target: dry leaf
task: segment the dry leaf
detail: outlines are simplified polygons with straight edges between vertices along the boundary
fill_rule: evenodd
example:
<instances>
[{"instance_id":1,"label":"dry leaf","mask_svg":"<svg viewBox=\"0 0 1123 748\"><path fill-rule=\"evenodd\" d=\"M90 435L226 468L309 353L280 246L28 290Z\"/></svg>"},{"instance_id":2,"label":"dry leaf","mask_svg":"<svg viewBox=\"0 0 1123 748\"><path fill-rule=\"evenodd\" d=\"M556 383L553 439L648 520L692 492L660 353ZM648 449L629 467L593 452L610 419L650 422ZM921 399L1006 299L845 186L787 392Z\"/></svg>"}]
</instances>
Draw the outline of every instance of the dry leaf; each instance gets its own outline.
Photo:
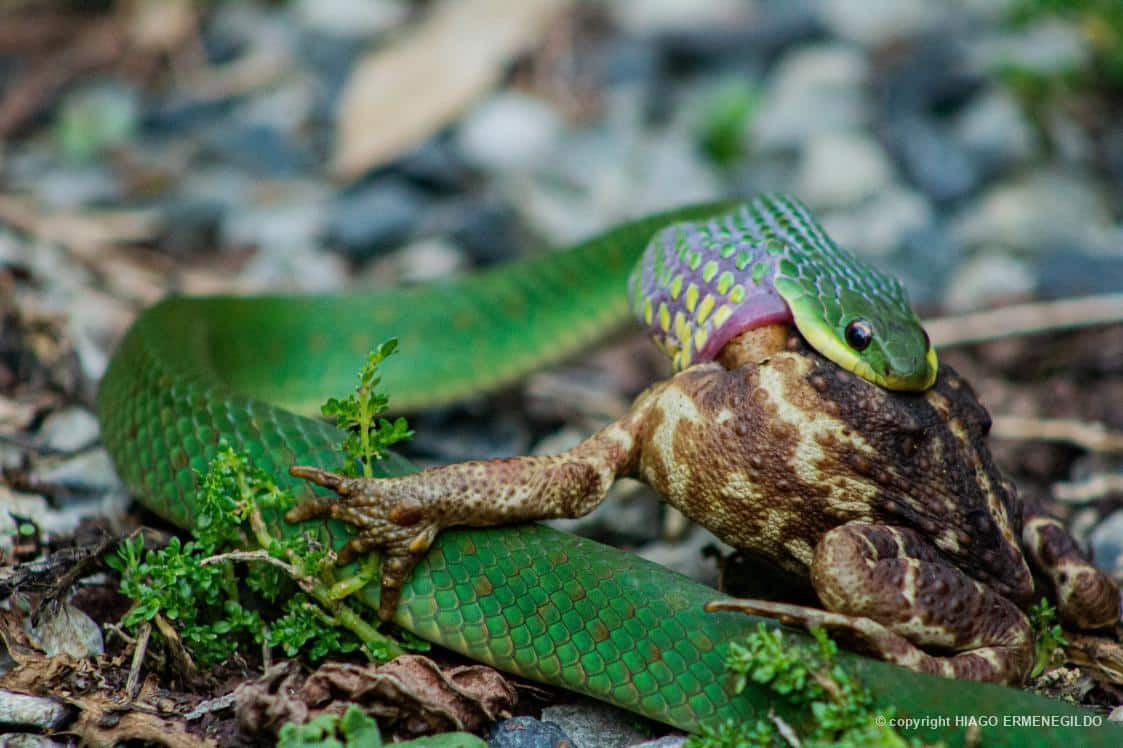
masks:
<instances>
[{"instance_id":1,"label":"dry leaf","mask_svg":"<svg viewBox=\"0 0 1123 748\"><path fill-rule=\"evenodd\" d=\"M325 663L298 686L302 676L298 665L292 662L275 665L258 681L241 686L235 691L239 725L246 733L277 732L285 722L303 723L321 714L342 714L349 704L357 704L384 725L397 724L399 733L410 735L445 732L451 730L476 731L501 718L509 717L517 699L517 692L497 671L482 665L442 667L425 656L404 655L382 666L364 666L342 663Z\"/></svg>"},{"instance_id":2,"label":"dry leaf","mask_svg":"<svg viewBox=\"0 0 1123 748\"><path fill-rule=\"evenodd\" d=\"M530 48L571 0L445 0L409 36L390 46L374 50L357 63L342 93L337 120L336 147L333 169L337 176L350 179L387 162L419 144L448 123L482 93L497 83L510 59Z\"/></svg>"}]
</instances>

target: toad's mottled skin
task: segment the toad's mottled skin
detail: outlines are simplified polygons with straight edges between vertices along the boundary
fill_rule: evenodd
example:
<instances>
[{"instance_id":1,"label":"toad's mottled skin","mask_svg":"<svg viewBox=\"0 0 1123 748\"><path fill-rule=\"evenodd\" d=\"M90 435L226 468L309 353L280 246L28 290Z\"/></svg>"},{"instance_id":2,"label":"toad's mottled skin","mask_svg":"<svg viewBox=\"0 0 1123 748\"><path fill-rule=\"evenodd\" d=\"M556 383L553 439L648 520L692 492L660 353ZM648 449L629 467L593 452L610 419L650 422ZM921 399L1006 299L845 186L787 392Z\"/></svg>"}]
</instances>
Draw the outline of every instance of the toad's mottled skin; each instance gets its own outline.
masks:
<instances>
[{"instance_id":1,"label":"toad's mottled skin","mask_svg":"<svg viewBox=\"0 0 1123 748\"><path fill-rule=\"evenodd\" d=\"M361 528L349 550L385 550L383 616L393 613L398 585L442 528L583 515L599 503L618 476L634 476L656 488L667 501L732 545L811 584L825 610L761 601L729 601L716 604L809 625L823 625L890 661L919 670L972 679L1016 683L1024 679L1033 661L1033 636L1023 609L1035 593L1028 560L1051 582L1062 618L1076 628L1095 628L1114 624L1120 615L1116 585L1081 557L1073 540L1058 523L1023 507L1012 484L1000 475L984 443L990 420L969 386L949 367L941 367L935 387L920 393L891 392L849 374L793 338L780 351L725 358L693 366L644 392L627 415L564 454L461 463L392 479L349 479L312 468L294 468L294 473L336 490L345 500L322 499L289 513L292 520L331 515Z\"/></svg>"}]
</instances>

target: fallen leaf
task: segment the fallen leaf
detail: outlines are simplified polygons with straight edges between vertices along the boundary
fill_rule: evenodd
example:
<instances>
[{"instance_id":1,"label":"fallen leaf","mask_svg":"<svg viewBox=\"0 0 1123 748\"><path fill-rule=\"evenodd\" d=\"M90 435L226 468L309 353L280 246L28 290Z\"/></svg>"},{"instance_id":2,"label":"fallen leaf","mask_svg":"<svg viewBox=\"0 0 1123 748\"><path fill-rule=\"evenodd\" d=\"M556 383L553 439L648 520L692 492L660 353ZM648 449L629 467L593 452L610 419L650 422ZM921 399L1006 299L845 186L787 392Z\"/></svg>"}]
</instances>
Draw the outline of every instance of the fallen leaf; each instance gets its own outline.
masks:
<instances>
[{"instance_id":1,"label":"fallen leaf","mask_svg":"<svg viewBox=\"0 0 1123 748\"><path fill-rule=\"evenodd\" d=\"M517 701L517 692L496 670L481 665L442 667L429 658L417 655L404 655L382 666L325 663L298 686L301 678L299 667L291 661L272 667L260 680L239 687L235 693L239 725L247 734L276 733L285 722L302 723L322 714L342 714L350 704L357 704L384 726L396 725L399 734L410 735L445 732L450 730L477 731L499 719L509 717Z\"/></svg>"},{"instance_id":2,"label":"fallen leaf","mask_svg":"<svg viewBox=\"0 0 1123 748\"><path fill-rule=\"evenodd\" d=\"M412 33L392 45L375 49L357 63L342 93L337 117L336 146L332 171L341 178L352 179L395 158L426 139L448 123L482 93L494 86L511 59L530 48L571 0L445 0Z\"/></svg>"}]
</instances>

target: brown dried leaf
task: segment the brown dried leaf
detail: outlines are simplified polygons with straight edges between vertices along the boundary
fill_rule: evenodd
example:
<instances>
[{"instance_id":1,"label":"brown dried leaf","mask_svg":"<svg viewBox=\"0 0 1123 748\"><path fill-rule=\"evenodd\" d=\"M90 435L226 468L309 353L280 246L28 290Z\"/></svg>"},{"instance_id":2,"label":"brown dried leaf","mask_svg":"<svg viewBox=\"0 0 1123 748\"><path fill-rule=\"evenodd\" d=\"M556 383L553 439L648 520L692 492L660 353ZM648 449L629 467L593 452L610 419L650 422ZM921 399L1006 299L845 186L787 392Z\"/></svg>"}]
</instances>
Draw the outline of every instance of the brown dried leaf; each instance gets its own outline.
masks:
<instances>
[{"instance_id":1,"label":"brown dried leaf","mask_svg":"<svg viewBox=\"0 0 1123 748\"><path fill-rule=\"evenodd\" d=\"M571 0L448 0L437 7L412 34L387 48L378 48L359 61L344 88L339 107L333 170L338 177L350 179L389 161L418 144L451 121L465 107L499 80L506 65L516 56L530 48Z\"/></svg>"},{"instance_id":2,"label":"brown dried leaf","mask_svg":"<svg viewBox=\"0 0 1123 748\"><path fill-rule=\"evenodd\" d=\"M1123 684L1123 646L1113 638L1065 631L1065 636L1068 642L1064 649L1067 660L1082 667L1096 680L1118 685Z\"/></svg>"},{"instance_id":3,"label":"brown dried leaf","mask_svg":"<svg viewBox=\"0 0 1123 748\"><path fill-rule=\"evenodd\" d=\"M404 655L389 663L379 666L362 666L343 663L328 663L317 669L298 689L299 669L291 662L277 665L256 682L240 686L236 693L238 721L249 735L264 731L275 732L286 722L302 723L323 713L340 714L353 702L384 724L397 724L400 732L412 735L456 730L476 731L510 714L517 701L517 692L496 670L483 666L441 667L425 656Z\"/></svg>"},{"instance_id":4,"label":"brown dried leaf","mask_svg":"<svg viewBox=\"0 0 1123 748\"><path fill-rule=\"evenodd\" d=\"M298 694L303 676L298 661L290 660L271 666L259 679L241 684L234 692L236 716L240 727L245 734L277 733L281 726L289 722L303 724L313 716L304 700Z\"/></svg>"}]
</instances>

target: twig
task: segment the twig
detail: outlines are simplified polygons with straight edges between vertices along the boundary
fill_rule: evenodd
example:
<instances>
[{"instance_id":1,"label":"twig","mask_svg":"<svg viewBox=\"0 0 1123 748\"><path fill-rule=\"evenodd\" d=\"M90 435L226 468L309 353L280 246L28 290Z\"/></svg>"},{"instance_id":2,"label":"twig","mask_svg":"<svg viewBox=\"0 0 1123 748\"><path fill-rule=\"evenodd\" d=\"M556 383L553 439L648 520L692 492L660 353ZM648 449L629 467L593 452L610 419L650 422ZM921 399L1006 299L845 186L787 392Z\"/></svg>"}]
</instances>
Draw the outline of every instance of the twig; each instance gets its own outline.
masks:
<instances>
[{"instance_id":1,"label":"twig","mask_svg":"<svg viewBox=\"0 0 1123 748\"><path fill-rule=\"evenodd\" d=\"M1112 473L1097 473L1083 480L1070 482L1061 482L1054 485L1052 489L1053 496L1059 501L1075 504L1085 504L1105 498L1110 495L1123 495L1123 475Z\"/></svg>"},{"instance_id":2,"label":"twig","mask_svg":"<svg viewBox=\"0 0 1123 748\"><path fill-rule=\"evenodd\" d=\"M929 320L924 324L934 344L944 348L1021 335L1027 335L1061 329L1108 324L1123 321L1123 293L1090 296L1056 301L1020 304L984 311Z\"/></svg>"},{"instance_id":3,"label":"twig","mask_svg":"<svg viewBox=\"0 0 1123 748\"><path fill-rule=\"evenodd\" d=\"M151 622L146 621L141 625L126 685L126 693L127 703L132 703L138 694L140 671L146 656L152 628Z\"/></svg>"},{"instance_id":4,"label":"twig","mask_svg":"<svg viewBox=\"0 0 1123 748\"><path fill-rule=\"evenodd\" d=\"M1057 419L1011 416L994 416L991 432L991 436L1000 439L1057 442L1071 444L1091 452L1110 453L1123 452L1123 433L1110 430L1101 423L1084 421L1073 419Z\"/></svg>"}]
</instances>

